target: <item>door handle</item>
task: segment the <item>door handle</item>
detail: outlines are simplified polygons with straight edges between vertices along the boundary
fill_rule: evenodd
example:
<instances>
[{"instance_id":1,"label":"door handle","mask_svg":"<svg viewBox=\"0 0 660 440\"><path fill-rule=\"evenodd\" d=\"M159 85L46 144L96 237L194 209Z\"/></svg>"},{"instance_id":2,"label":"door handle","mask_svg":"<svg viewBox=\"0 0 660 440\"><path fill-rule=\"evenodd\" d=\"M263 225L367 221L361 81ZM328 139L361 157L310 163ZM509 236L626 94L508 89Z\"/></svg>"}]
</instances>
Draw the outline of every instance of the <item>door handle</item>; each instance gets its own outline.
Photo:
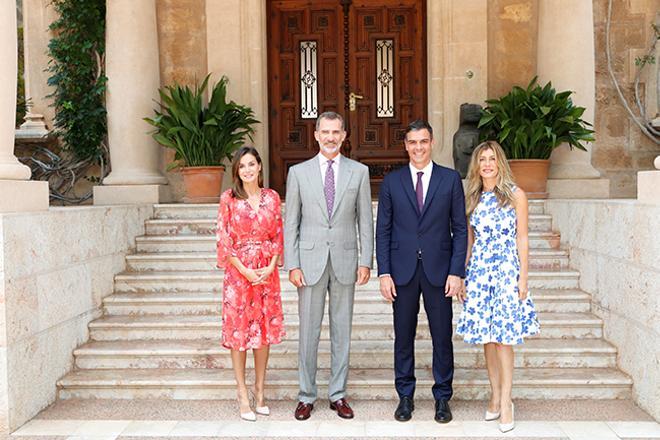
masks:
<instances>
[{"instance_id":1,"label":"door handle","mask_svg":"<svg viewBox=\"0 0 660 440\"><path fill-rule=\"evenodd\" d=\"M349 92L349 110L352 111L356 111L356 107L357 99L361 99L365 98L361 95L358 95L353 92Z\"/></svg>"}]
</instances>

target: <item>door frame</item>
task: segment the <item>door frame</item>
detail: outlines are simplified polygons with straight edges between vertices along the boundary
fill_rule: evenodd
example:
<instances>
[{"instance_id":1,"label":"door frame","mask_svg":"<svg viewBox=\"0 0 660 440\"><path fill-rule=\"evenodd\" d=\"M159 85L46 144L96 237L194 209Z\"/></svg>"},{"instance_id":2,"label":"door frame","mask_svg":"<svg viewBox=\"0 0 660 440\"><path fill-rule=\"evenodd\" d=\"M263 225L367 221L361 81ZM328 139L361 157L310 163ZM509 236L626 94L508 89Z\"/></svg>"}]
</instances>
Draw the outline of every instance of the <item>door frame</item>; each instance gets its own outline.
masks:
<instances>
[{"instance_id":1,"label":"door frame","mask_svg":"<svg viewBox=\"0 0 660 440\"><path fill-rule=\"evenodd\" d=\"M428 119L437 133L433 159L440 164L453 167L451 140L458 126L458 110L461 102L481 102L487 98L487 0L470 0L470 7L461 6L449 0L426 0L427 88ZM235 1L219 0L206 3L207 21L208 70L216 75L227 74L231 82L229 93L232 99L252 106L261 124L257 125L254 144L263 157L266 183L269 178L269 151L268 132L269 122L267 70L267 0L240 0L238 8L228 8ZM468 70L473 73L472 79L465 76Z\"/></svg>"}]
</instances>

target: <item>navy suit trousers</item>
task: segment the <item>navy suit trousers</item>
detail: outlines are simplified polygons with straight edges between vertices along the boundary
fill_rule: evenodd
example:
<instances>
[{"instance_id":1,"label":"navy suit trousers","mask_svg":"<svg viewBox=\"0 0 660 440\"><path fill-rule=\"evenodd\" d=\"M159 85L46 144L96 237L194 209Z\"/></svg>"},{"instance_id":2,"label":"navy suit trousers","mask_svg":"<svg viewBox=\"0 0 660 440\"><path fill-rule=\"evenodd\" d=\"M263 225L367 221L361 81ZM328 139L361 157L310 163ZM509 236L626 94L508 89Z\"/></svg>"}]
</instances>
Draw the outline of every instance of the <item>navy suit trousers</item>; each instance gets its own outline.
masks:
<instances>
[{"instance_id":1,"label":"navy suit trousers","mask_svg":"<svg viewBox=\"0 0 660 440\"><path fill-rule=\"evenodd\" d=\"M452 297L445 297L444 287L433 286L428 280L422 266L423 262L420 258L417 263L415 273L411 281L405 285L396 285L396 291L397 295L393 304L393 315L395 335L394 352L395 386L399 397L405 396L413 398L416 384L414 345L418 319L420 295L422 293L432 338L433 352L432 366L434 381L432 389L435 400L449 400L452 396L452 386L454 366L452 336Z\"/></svg>"}]
</instances>

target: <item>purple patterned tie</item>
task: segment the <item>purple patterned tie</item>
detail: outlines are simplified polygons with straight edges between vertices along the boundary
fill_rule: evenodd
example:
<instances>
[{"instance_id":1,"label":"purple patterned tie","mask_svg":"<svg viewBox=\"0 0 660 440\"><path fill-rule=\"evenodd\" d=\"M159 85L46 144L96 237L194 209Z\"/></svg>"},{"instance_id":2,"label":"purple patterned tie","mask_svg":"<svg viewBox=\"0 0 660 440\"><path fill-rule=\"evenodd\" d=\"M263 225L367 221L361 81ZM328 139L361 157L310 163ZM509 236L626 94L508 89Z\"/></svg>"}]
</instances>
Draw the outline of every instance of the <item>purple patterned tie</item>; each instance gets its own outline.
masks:
<instances>
[{"instance_id":1,"label":"purple patterned tie","mask_svg":"<svg viewBox=\"0 0 660 440\"><path fill-rule=\"evenodd\" d=\"M327 168L325 176L325 181L324 190L326 201L328 216L330 218L332 214L335 195L335 184L334 171L332 167L334 160L327 160Z\"/></svg>"},{"instance_id":2,"label":"purple patterned tie","mask_svg":"<svg viewBox=\"0 0 660 440\"><path fill-rule=\"evenodd\" d=\"M423 195L423 188L422 177L424 173L422 172L417 172L416 194L417 201L418 207L420 214L422 211L424 206Z\"/></svg>"}]
</instances>

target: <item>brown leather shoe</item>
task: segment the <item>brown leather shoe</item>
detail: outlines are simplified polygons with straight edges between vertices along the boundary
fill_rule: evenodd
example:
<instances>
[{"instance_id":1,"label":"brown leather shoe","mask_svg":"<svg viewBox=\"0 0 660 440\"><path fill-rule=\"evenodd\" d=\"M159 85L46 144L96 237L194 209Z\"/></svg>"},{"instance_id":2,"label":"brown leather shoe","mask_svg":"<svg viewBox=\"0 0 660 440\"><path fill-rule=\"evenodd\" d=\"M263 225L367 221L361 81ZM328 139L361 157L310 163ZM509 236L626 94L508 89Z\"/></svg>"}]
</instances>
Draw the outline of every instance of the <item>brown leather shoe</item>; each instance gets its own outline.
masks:
<instances>
[{"instance_id":1,"label":"brown leather shoe","mask_svg":"<svg viewBox=\"0 0 660 440\"><path fill-rule=\"evenodd\" d=\"M330 409L336 411L339 417L346 419L353 419L354 415L353 411L346 400L342 398L330 403Z\"/></svg>"},{"instance_id":2,"label":"brown leather shoe","mask_svg":"<svg viewBox=\"0 0 660 440\"><path fill-rule=\"evenodd\" d=\"M296 419L301 421L306 420L311 416L311 413L313 409L313 404L306 403L299 401L295 411L295 417Z\"/></svg>"}]
</instances>

